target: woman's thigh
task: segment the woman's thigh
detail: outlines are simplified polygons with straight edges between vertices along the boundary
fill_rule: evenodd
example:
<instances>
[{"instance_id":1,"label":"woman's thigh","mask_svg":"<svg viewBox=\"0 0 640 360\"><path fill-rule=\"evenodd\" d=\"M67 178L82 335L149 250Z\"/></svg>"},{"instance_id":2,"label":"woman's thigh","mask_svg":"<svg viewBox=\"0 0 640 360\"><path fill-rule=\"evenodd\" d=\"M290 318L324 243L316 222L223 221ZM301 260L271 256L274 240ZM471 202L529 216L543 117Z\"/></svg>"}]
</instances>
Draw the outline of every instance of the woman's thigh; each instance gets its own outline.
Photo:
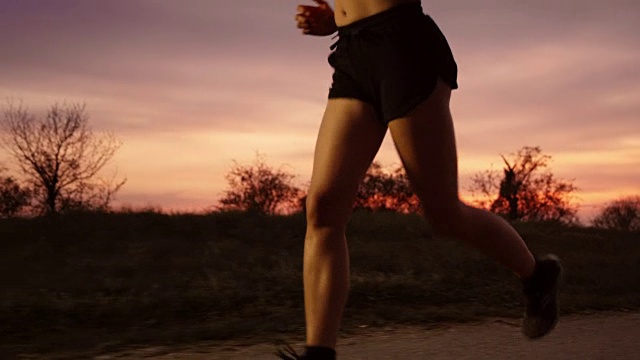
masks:
<instances>
[{"instance_id":1,"label":"woman's thigh","mask_svg":"<svg viewBox=\"0 0 640 360\"><path fill-rule=\"evenodd\" d=\"M458 184L457 155L454 128L449 105L451 89L446 83L439 81L435 89L428 99L424 101L405 116L394 120L389 123L389 127L394 143L412 184L428 216L432 216L435 211L446 215L451 210L455 210L459 207Z\"/></svg>"},{"instance_id":2,"label":"woman's thigh","mask_svg":"<svg viewBox=\"0 0 640 360\"><path fill-rule=\"evenodd\" d=\"M360 100L341 98L329 99L319 131L315 149L313 169L307 204L307 214L311 224L320 226L333 225L345 225L351 213L358 187L363 177L379 149L386 132L386 126L379 121L372 106Z\"/></svg>"}]
</instances>

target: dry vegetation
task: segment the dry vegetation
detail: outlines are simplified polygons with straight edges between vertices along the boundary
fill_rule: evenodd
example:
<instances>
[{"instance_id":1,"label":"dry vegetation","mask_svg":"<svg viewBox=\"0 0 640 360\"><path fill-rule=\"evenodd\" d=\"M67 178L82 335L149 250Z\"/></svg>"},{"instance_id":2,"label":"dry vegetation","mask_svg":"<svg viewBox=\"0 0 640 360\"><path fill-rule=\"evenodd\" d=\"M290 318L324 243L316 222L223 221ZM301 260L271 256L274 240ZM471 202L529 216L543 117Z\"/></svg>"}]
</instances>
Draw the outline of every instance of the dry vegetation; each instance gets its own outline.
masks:
<instances>
[{"instance_id":1,"label":"dry vegetation","mask_svg":"<svg viewBox=\"0 0 640 360\"><path fill-rule=\"evenodd\" d=\"M44 218L0 220L2 294L0 300L0 353L8 354L20 351L48 352L54 350L85 349L107 350L138 343L178 343L209 339L271 339L302 334L303 322L301 277L302 243L305 223L302 216L251 216L241 213L220 213L205 215L167 215L150 211L111 214L91 213L68 214L53 220ZM349 227L353 282L344 327L346 332L359 325L410 324L433 325L442 320L463 321L489 316L519 316L522 310L518 282L512 274L481 255L450 240L434 237L426 223L417 216L383 212L357 212ZM573 227L550 223L515 223L534 251L555 252L563 258L567 269L566 284L562 299L564 313L620 309L640 309L640 233Z\"/></svg>"}]
</instances>

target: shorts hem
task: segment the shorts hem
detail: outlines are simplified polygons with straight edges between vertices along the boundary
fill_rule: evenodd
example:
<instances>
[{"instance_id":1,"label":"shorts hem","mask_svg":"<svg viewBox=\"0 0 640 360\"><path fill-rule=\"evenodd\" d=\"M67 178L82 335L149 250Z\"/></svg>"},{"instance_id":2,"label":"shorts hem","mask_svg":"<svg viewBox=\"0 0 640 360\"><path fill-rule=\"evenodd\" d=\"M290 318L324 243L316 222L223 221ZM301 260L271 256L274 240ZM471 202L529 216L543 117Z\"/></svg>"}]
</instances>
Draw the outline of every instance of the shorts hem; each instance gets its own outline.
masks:
<instances>
[{"instance_id":1,"label":"shorts hem","mask_svg":"<svg viewBox=\"0 0 640 360\"><path fill-rule=\"evenodd\" d=\"M403 106L394 112L384 117L383 121L387 125L392 121L400 118L405 117L410 113L422 103L428 99L434 92L438 82L437 78L430 87L428 91L417 93L409 99L403 102Z\"/></svg>"},{"instance_id":2,"label":"shorts hem","mask_svg":"<svg viewBox=\"0 0 640 360\"><path fill-rule=\"evenodd\" d=\"M329 94L328 99L347 99L358 100L363 102L372 106L374 106L371 101L362 97L355 96L349 95L330 95Z\"/></svg>"}]
</instances>

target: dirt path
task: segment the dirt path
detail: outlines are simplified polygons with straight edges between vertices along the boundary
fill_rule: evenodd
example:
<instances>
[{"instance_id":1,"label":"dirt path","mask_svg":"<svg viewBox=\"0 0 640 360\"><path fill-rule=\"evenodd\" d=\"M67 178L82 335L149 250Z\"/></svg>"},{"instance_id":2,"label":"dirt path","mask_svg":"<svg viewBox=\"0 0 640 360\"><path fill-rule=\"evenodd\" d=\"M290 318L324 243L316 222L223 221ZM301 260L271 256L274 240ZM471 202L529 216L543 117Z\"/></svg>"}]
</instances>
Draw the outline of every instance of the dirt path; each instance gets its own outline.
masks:
<instances>
[{"instance_id":1,"label":"dirt path","mask_svg":"<svg viewBox=\"0 0 640 360\"><path fill-rule=\"evenodd\" d=\"M477 324L453 325L427 331L413 328L378 330L365 334L347 337L340 340L339 349L340 359L425 359L433 360L470 359L476 360L491 359L515 359L520 360L537 359L640 359L640 313L618 313L614 314L587 315L564 317L550 336L538 341L526 341L520 333L517 320L492 320ZM95 359L151 359L206 360L217 359L233 360L246 359L275 360L273 354L274 346L270 344L257 345L245 347L228 344L202 344L180 349L152 348L141 349L101 356ZM292 344L297 348L303 344Z\"/></svg>"}]
</instances>

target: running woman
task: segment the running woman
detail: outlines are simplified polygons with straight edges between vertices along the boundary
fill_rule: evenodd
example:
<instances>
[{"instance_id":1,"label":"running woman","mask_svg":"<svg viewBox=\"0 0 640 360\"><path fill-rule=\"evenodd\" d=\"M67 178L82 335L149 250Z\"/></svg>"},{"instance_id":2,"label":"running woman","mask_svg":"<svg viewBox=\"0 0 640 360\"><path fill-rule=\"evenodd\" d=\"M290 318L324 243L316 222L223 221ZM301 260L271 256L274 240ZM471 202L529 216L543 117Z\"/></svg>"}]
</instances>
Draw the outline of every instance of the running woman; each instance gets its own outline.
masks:
<instances>
[{"instance_id":1,"label":"running woman","mask_svg":"<svg viewBox=\"0 0 640 360\"><path fill-rule=\"evenodd\" d=\"M558 320L558 290L562 268L559 259L553 255L534 256L518 233L503 219L490 212L467 205L459 199L456 144L450 105L451 91L457 88L457 66L447 40L431 17L424 14L419 0L335 0L335 11L324 0L315 0L316 6L298 6L297 25L305 35L325 36L339 33L328 60L334 71L326 108L320 127L315 150L312 176L306 204L307 228L305 237L303 274L306 329L306 348L301 356L289 347L277 353L283 359L335 359L337 337L349 288L349 260L345 232L359 184L377 152L388 129L413 188L420 200L424 214L436 232L456 238L474 247L515 273L522 280L526 306L522 330L527 338L539 338L552 330Z\"/></svg>"}]
</instances>

